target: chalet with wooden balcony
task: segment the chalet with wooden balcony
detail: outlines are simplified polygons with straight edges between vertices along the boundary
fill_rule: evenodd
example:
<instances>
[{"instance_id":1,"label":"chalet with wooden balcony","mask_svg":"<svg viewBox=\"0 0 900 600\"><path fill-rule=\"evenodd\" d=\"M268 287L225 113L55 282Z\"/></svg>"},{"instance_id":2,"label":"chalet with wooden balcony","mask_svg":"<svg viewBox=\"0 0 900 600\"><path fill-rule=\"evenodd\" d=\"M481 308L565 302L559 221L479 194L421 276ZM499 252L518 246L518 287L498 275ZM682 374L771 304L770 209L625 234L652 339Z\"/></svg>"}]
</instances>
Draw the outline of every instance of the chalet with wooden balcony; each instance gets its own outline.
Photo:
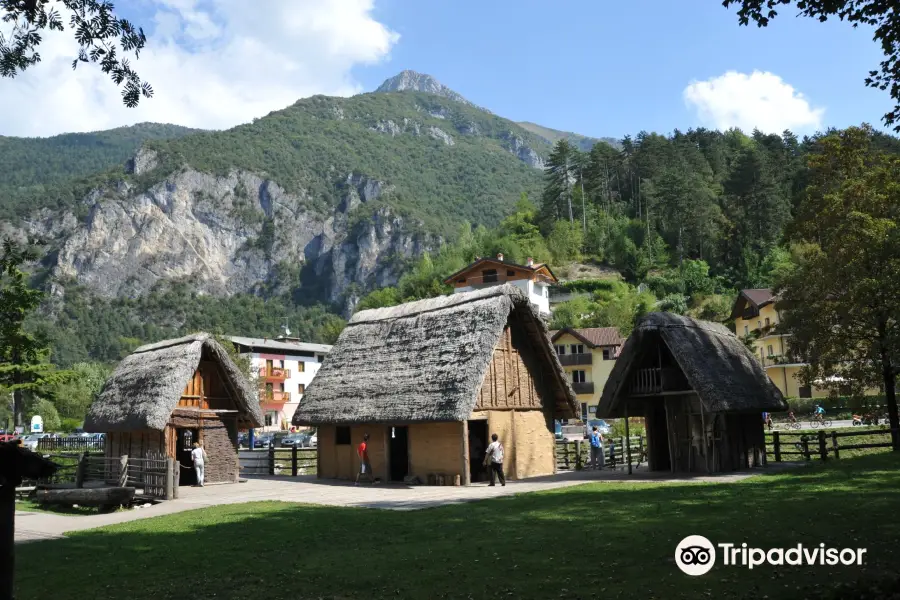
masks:
<instances>
[{"instance_id":1,"label":"chalet with wooden balcony","mask_svg":"<svg viewBox=\"0 0 900 600\"><path fill-rule=\"evenodd\" d=\"M624 345L602 393L596 415L603 418L644 417L647 429L649 470L680 472L722 472L765 464L765 444L761 412L785 411L788 407L781 393L743 342L722 325L664 313L651 313L642 319Z\"/></svg>"},{"instance_id":2,"label":"chalet with wooden balcony","mask_svg":"<svg viewBox=\"0 0 900 600\"><path fill-rule=\"evenodd\" d=\"M454 286L454 293L462 293L484 288L498 286L509 283L525 292L530 302L540 315L546 317L550 316L549 288L559 281L545 263L535 263L530 257L523 266L506 260L502 252L494 258L479 258L469 265L445 279L443 283Z\"/></svg>"},{"instance_id":3,"label":"chalet with wooden balcony","mask_svg":"<svg viewBox=\"0 0 900 600\"><path fill-rule=\"evenodd\" d=\"M566 328L551 332L551 339L560 362L572 384L579 405L581 421L586 421L591 418L596 409L601 393L625 340L616 328L609 327L599 328Z\"/></svg>"}]
</instances>

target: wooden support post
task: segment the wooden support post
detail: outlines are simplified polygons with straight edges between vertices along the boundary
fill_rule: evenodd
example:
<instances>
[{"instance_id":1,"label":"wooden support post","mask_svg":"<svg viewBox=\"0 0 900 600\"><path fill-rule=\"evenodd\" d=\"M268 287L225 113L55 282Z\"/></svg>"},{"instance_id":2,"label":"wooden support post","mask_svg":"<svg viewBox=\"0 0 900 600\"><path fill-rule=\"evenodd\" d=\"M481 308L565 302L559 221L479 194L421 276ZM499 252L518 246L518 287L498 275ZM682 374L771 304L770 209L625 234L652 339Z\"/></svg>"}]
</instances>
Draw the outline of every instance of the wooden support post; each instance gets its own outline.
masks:
<instances>
[{"instance_id":1,"label":"wooden support post","mask_svg":"<svg viewBox=\"0 0 900 600\"><path fill-rule=\"evenodd\" d=\"M575 455L576 467L575 465L576 470L583 470L583 465L581 451L581 440L575 440L575 451L576 457Z\"/></svg>"},{"instance_id":2,"label":"wooden support post","mask_svg":"<svg viewBox=\"0 0 900 600\"><path fill-rule=\"evenodd\" d=\"M127 482L128 468L128 455L122 455L119 460L118 483L118 487L125 487Z\"/></svg>"},{"instance_id":3,"label":"wooden support post","mask_svg":"<svg viewBox=\"0 0 900 600\"><path fill-rule=\"evenodd\" d=\"M625 453L627 464L627 471L629 475L632 474L631 453L631 441L629 425L628 406L627 399L624 404L625 432L626 437L627 441L627 445L625 449Z\"/></svg>"},{"instance_id":4,"label":"wooden support post","mask_svg":"<svg viewBox=\"0 0 900 600\"><path fill-rule=\"evenodd\" d=\"M777 431L773 431L773 443L775 462L781 462L782 458L781 456L780 439L780 433Z\"/></svg>"},{"instance_id":5,"label":"wooden support post","mask_svg":"<svg viewBox=\"0 0 900 600\"><path fill-rule=\"evenodd\" d=\"M86 475L88 462L88 452L84 452L79 461L76 470L76 475L75 482L76 488L83 488L84 483Z\"/></svg>"},{"instance_id":6,"label":"wooden support post","mask_svg":"<svg viewBox=\"0 0 900 600\"><path fill-rule=\"evenodd\" d=\"M675 442L674 419L672 414L671 405L668 398L664 396L664 405L666 417L667 433L669 452L670 471L674 473L676 469L676 463L677 459L676 450L677 450Z\"/></svg>"},{"instance_id":7,"label":"wooden support post","mask_svg":"<svg viewBox=\"0 0 900 600\"><path fill-rule=\"evenodd\" d=\"M832 442L832 446L834 457L835 459L839 459L839 449L838 436L836 431L831 431Z\"/></svg>"},{"instance_id":8,"label":"wooden support post","mask_svg":"<svg viewBox=\"0 0 900 600\"><path fill-rule=\"evenodd\" d=\"M826 436L825 431L821 430L818 433L818 442L820 457L823 462L827 459L827 453Z\"/></svg>"},{"instance_id":9,"label":"wooden support post","mask_svg":"<svg viewBox=\"0 0 900 600\"><path fill-rule=\"evenodd\" d=\"M274 444L271 444L268 449L268 473L271 477L275 475L275 449Z\"/></svg>"},{"instance_id":10,"label":"wooden support post","mask_svg":"<svg viewBox=\"0 0 900 600\"><path fill-rule=\"evenodd\" d=\"M470 459L470 450L468 436L468 421L462 421L461 425L462 443L462 459L463 469L461 481L462 485L467 486L471 484L470 477L471 470ZM555 447L554 449L554 472L556 467Z\"/></svg>"},{"instance_id":11,"label":"wooden support post","mask_svg":"<svg viewBox=\"0 0 900 600\"><path fill-rule=\"evenodd\" d=\"M801 440L802 450L805 461L810 461L811 459L809 447L809 441L807 435L802 435Z\"/></svg>"},{"instance_id":12,"label":"wooden support post","mask_svg":"<svg viewBox=\"0 0 900 600\"><path fill-rule=\"evenodd\" d=\"M296 444L292 445L291 460L291 473L292 477L296 477L298 474L298 453Z\"/></svg>"},{"instance_id":13,"label":"wooden support post","mask_svg":"<svg viewBox=\"0 0 900 600\"><path fill-rule=\"evenodd\" d=\"M165 494L165 500L171 500L175 498L175 479L177 470L180 468L173 458L167 457L166 460Z\"/></svg>"}]
</instances>

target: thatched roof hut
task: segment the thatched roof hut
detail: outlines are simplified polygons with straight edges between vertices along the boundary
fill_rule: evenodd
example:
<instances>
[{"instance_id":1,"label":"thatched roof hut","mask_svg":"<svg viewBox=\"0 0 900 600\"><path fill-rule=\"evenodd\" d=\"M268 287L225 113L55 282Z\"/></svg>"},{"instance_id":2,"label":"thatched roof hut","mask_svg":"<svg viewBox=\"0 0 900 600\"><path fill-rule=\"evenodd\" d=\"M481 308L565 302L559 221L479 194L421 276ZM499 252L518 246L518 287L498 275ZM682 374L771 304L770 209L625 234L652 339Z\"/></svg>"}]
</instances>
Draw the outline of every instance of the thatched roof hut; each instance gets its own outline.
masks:
<instances>
[{"instance_id":1,"label":"thatched roof hut","mask_svg":"<svg viewBox=\"0 0 900 600\"><path fill-rule=\"evenodd\" d=\"M361 311L350 320L316 377L308 388L294 417L294 425L332 423L461 421L467 419L477 403L478 393L496 347L510 318L520 323L535 347L541 350L545 372L559 412L575 411L574 393L553 350L547 328L530 306L527 297L517 288L509 284L470 292L438 297L386 308Z\"/></svg>"},{"instance_id":2,"label":"thatched roof hut","mask_svg":"<svg viewBox=\"0 0 900 600\"><path fill-rule=\"evenodd\" d=\"M201 443L207 451L206 480L212 482L237 481L239 473L237 434L239 429L259 427L264 421L257 398L246 378L224 348L211 335L202 333L142 346L121 361L90 408L85 421L85 430L107 433L106 453L110 458L126 455L132 458L165 456L176 460L183 467L180 471L182 485L194 482L190 453L193 443Z\"/></svg>"},{"instance_id":3,"label":"thatched roof hut","mask_svg":"<svg viewBox=\"0 0 900 600\"><path fill-rule=\"evenodd\" d=\"M201 333L141 346L120 362L86 416L84 427L87 431L106 432L148 429L163 430L203 357L207 357L217 363L222 372L224 382L232 393L232 397L242 415L241 427L259 427L264 420L258 402L247 380L222 346L209 334Z\"/></svg>"},{"instance_id":4,"label":"thatched roof hut","mask_svg":"<svg viewBox=\"0 0 900 600\"><path fill-rule=\"evenodd\" d=\"M574 392L553 350L546 326L521 290L509 284L362 312L353 316L302 399L293 419L294 425L368 426L367 433L379 430L374 424L389 425L395 440L397 425L456 423L447 429L448 446L457 448L454 456L459 459L460 437L459 423L464 424L480 411L505 410L507 421L516 410L518 419L533 418L550 441L547 453L552 454L552 419L573 417L576 411ZM327 432L320 427L319 442L320 456L327 452ZM414 435L423 429L410 427L409 453L414 452ZM490 427L500 428L497 419ZM488 420L486 413L477 419Z\"/></svg>"},{"instance_id":5,"label":"thatched roof hut","mask_svg":"<svg viewBox=\"0 0 900 600\"><path fill-rule=\"evenodd\" d=\"M659 454L658 461L675 470L689 470L715 451L723 469L735 468L747 462L747 456L766 452L762 438L762 412L787 410L786 401L751 352L735 335L722 325L667 313L651 313L640 321L624 345L602 393L596 414L599 418L642 416L646 418L650 442L659 452L669 436L669 454L675 459ZM712 440L723 440L726 447L730 436L738 446L716 449Z\"/></svg>"}]
</instances>

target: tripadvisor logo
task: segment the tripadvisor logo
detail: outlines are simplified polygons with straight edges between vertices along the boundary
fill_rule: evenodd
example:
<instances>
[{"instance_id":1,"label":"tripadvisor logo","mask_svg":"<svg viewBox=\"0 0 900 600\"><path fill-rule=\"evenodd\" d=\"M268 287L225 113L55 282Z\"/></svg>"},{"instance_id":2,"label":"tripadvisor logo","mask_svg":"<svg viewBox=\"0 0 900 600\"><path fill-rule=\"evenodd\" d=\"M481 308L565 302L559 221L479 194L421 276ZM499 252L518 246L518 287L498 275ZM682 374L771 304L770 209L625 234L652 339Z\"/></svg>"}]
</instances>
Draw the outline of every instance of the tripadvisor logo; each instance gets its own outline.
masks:
<instances>
[{"instance_id":1,"label":"tripadvisor logo","mask_svg":"<svg viewBox=\"0 0 900 600\"><path fill-rule=\"evenodd\" d=\"M839 548L826 547L824 543L809 548L801 544L788 548L774 548L766 549L750 547L746 544L720 543L714 545L710 540L702 536L692 535L681 540L675 551L675 561L680 570L688 575L699 576L709 572L716 563L718 549L724 566L745 567L751 570L755 567L763 565L776 566L790 565L851 566L861 566L864 562L864 556L867 550L862 548Z\"/></svg>"}]
</instances>

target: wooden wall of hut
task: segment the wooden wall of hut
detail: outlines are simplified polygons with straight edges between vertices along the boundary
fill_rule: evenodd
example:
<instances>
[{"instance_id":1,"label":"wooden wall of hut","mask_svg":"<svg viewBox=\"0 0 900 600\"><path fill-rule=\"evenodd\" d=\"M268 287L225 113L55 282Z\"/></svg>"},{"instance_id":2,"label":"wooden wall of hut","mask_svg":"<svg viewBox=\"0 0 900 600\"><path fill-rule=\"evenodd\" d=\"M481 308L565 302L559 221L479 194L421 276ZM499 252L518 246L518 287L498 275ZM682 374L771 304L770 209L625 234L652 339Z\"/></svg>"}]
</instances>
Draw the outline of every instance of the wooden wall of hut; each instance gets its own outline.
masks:
<instances>
[{"instance_id":1,"label":"wooden wall of hut","mask_svg":"<svg viewBox=\"0 0 900 600\"><path fill-rule=\"evenodd\" d=\"M492 360L486 372L478 395L475 410L508 409L540 409L543 405L541 400L542 376L526 336L514 336L511 328L507 325L494 351Z\"/></svg>"}]
</instances>

